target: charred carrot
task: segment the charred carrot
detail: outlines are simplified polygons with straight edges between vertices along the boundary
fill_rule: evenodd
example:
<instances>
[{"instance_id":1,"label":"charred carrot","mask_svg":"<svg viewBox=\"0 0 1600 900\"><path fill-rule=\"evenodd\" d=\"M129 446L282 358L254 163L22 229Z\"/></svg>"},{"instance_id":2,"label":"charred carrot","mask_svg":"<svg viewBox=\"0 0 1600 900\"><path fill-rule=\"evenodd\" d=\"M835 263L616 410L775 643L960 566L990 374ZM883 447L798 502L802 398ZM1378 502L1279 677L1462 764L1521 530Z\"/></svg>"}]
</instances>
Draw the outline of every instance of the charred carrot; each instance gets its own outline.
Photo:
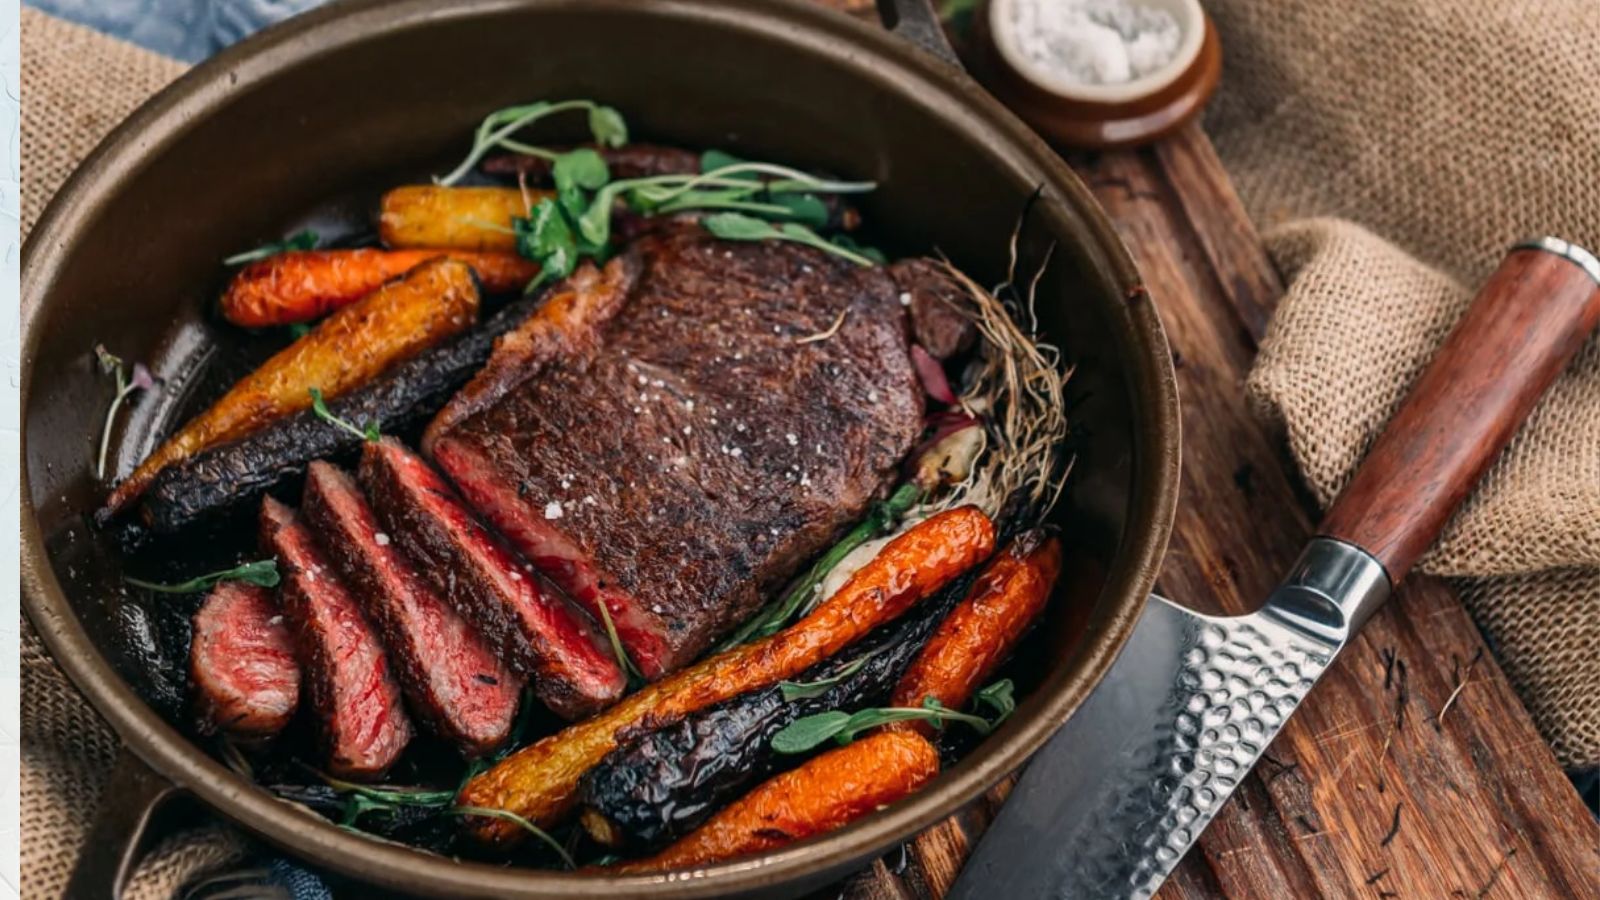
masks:
<instances>
[{"instance_id":1,"label":"charred carrot","mask_svg":"<svg viewBox=\"0 0 1600 900\"><path fill-rule=\"evenodd\" d=\"M480 300L469 269L458 261L441 259L422 264L406 277L337 312L233 386L220 400L182 427L117 487L106 503L105 513L114 514L140 495L159 471L204 449L241 437L272 421L310 407L310 388L319 388L325 396L335 397L375 377L393 365L472 325Z\"/></svg>"},{"instance_id":2,"label":"charred carrot","mask_svg":"<svg viewBox=\"0 0 1600 900\"><path fill-rule=\"evenodd\" d=\"M527 217L531 208L551 192L494 187L450 187L426 185L395 188L382 197L379 220L380 238L390 248L427 248L481 251L515 252L516 243L512 228L512 218Z\"/></svg>"},{"instance_id":3,"label":"charred carrot","mask_svg":"<svg viewBox=\"0 0 1600 900\"><path fill-rule=\"evenodd\" d=\"M799 767L768 780L708 820L706 824L654 856L616 867L623 873L692 868L770 850L798 840L835 830L913 793L939 772L939 753L927 739L916 732L884 730L814 758Z\"/></svg>"},{"instance_id":4,"label":"charred carrot","mask_svg":"<svg viewBox=\"0 0 1600 900\"><path fill-rule=\"evenodd\" d=\"M893 540L834 595L799 622L763 640L733 648L646 687L605 712L532 744L465 784L459 798L460 805L507 810L544 827L556 823L574 807L580 778L617 745L620 732L644 722L667 723L732 697L792 677L842 649L935 592L992 553L995 527L981 511L968 505L926 519ZM497 819L475 819L472 826L478 838L492 843L507 844L521 832L513 825Z\"/></svg>"},{"instance_id":5,"label":"charred carrot","mask_svg":"<svg viewBox=\"0 0 1600 900\"><path fill-rule=\"evenodd\" d=\"M1059 539L1034 531L1021 535L1006 548L981 572L968 598L951 611L899 681L891 697L891 707L920 707L930 696L948 709L960 709L968 703L975 688L991 675L1046 604L1062 564ZM896 722L888 728L899 730L912 729L931 736L934 727L926 720Z\"/></svg>"},{"instance_id":6,"label":"charred carrot","mask_svg":"<svg viewBox=\"0 0 1600 900\"><path fill-rule=\"evenodd\" d=\"M445 252L434 250L387 250L366 248L358 249L284 252L249 265L236 274L221 298L221 314L232 324L253 328L278 326L314 320L356 301L418 265ZM487 293L500 293L520 289L539 273L537 264L513 253L479 253L448 251L447 255L470 266Z\"/></svg>"}]
</instances>

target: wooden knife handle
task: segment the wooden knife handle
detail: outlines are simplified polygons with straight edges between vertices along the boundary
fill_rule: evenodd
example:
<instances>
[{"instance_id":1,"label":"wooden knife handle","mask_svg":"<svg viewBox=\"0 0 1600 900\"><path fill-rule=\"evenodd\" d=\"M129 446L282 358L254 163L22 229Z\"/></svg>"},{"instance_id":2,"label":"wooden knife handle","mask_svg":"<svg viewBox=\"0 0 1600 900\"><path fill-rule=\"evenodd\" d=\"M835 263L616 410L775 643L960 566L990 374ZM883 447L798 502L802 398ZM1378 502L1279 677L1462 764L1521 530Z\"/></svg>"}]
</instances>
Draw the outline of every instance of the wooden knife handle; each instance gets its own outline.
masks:
<instances>
[{"instance_id":1,"label":"wooden knife handle","mask_svg":"<svg viewBox=\"0 0 1600 900\"><path fill-rule=\"evenodd\" d=\"M1483 288L1399 407L1323 520L1318 532L1362 547L1383 565L1392 583L1398 583L1430 545L1551 384L1600 322L1600 262L1589 252L1560 240L1547 238L1514 246Z\"/></svg>"}]
</instances>

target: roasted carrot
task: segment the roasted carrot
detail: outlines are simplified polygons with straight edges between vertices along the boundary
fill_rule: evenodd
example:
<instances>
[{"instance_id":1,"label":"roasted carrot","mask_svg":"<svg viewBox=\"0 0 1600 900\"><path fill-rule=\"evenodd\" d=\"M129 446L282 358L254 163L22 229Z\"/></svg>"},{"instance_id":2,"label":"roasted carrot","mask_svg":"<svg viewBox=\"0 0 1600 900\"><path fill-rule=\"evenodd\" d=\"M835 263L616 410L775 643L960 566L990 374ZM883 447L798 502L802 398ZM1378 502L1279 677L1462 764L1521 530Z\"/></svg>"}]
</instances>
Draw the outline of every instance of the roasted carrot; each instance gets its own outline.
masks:
<instances>
[{"instance_id":1,"label":"roasted carrot","mask_svg":"<svg viewBox=\"0 0 1600 900\"><path fill-rule=\"evenodd\" d=\"M515 238L512 232L512 218L527 216L534 204L551 192L494 187L449 187L424 185L400 187L387 192L382 199L379 221L380 238L390 248L427 248L484 251L515 252Z\"/></svg>"},{"instance_id":2,"label":"roasted carrot","mask_svg":"<svg viewBox=\"0 0 1600 900\"><path fill-rule=\"evenodd\" d=\"M770 850L804 838L835 830L915 792L939 771L939 753L928 740L916 732L881 730L876 733L813 758L801 766L766 781L707 821L704 825L655 856L617 866L617 871L634 872L692 868Z\"/></svg>"},{"instance_id":3,"label":"roasted carrot","mask_svg":"<svg viewBox=\"0 0 1600 900\"><path fill-rule=\"evenodd\" d=\"M278 326L314 320L356 301L434 256L447 255L470 266L486 293L500 293L520 289L539 272L537 264L513 253L480 253L428 250L359 249L283 252L252 264L237 273L220 299L223 316L232 324L253 328Z\"/></svg>"},{"instance_id":4,"label":"roasted carrot","mask_svg":"<svg viewBox=\"0 0 1600 900\"><path fill-rule=\"evenodd\" d=\"M480 301L469 268L458 261L439 259L422 264L403 279L386 286L353 305L341 309L233 386L221 399L183 426L117 487L106 503L105 513L114 514L140 495L159 471L202 450L243 436L274 420L310 407L310 388L319 388L327 397L334 397L379 375L390 366L471 325Z\"/></svg>"},{"instance_id":5,"label":"roasted carrot","mask_svg":"<svg viewBox=\"0 0 1600 900\"><path fill-rule=\"evenodd\" d=\"M801 621L760 641L735 647L646 687L596 717L571 726L516 753L466 784L458 798L462 805L507 810L543 826L555 824L574 807L580 778L618 744L619 732L643 722L666 723L732 697L796 675L897 616L987 557L994 547L994 526L980 510L969 506L944 512L917 524L892 541L837 592ZM475 819L472 827L479 838L492 843L508 843L522 833L515 825L499 819Z\"/></svg>"},{"instance_id":6,"label":"roasted carrot","mask_svg":"<svg viewBox=\"0 0 1600 900\"><path fill-rule=\"evenodd\" d=\"M920 707L929 696L951 710L967 705L977 687L995 671L1045 605L1061 568L1060 540L1036 530L1023 534L1001 551L979 576L967 599L958 605L942 623L892 691L891 707ZM927 720L897 722L887 727L897 730L915 730L931 737L934 728Z\"/></svg>"}]
</instances>

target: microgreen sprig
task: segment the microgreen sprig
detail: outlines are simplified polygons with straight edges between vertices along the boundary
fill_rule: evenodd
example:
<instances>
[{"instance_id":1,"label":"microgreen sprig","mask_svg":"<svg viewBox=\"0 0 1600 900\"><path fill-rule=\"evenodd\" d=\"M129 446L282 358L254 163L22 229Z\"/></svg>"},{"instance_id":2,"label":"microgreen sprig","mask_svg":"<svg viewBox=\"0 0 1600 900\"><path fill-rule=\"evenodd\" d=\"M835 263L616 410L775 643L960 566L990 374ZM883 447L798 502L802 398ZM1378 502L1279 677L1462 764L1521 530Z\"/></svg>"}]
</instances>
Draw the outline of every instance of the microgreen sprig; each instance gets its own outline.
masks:
<instances>
[{"instance_id":1,"label":"microgreen sprig","mask_svg":"<svg viewBox=\"0 0 1600 900\"><path fill-rule=\"evenodd\" d=\"M570 100L555 102L543 101L501 109L491 113L482 120L475 134L473 144L468 154L456 168L446 175L436 179L437 183L447 186L456 184L471 171L488 151L496 147L556 161L560 153L513 140L512 135L540 120L564 112L580 110L587 111L589 128L596 144L608 147L622 147L628 142L628 130L624 119L616 109L587 100Z\"/></svg>"},{"instance_id":2,"label":"microgreen sprig","mask_svg":"<svg viewBox=\"0 0 1600 900\"><path fill-rule=\"evenodd\" d=\"M96 345L94 352L103 373L114 375L116 392L106 414L97 457L96 477L104 480L110 438L118 412L125 399L136 390L146 390L155 386L155 379L143 364L135 363L130 372L125 368L123 360L112 354L102 345Z\"/></svg>"},{"instance_id":3,"label":"microgreen sprig","mask_svg":"<svg viewBox=\"0 0 1600 900\"><path fill-rule=\"evenodd\" d=\"M602 596L595 601L599 611L603 626L616 659L630 683L630 687L644 682L644 677L622 645L620 638L605 600Z\"/></svg>"},{"instance_id":4,"label":"microgreen sprig","mask_svg":"<svg viewBox=\"0 0 1600 900\"><path fill-rule=\"evenodd\" d=\"M763 240L785 240L805 244L848 260L862 266L874 265L873 259L857 251L828 240L802 224L790 222L776 224L736 212L723 212L706 217L701 224L713 235L724 240L756 241Z\"/></svg>"},{"instance_id":5,"label":"microgreen sprig","mask_svg":"<svg viewBox=\"0 0 1600 900\"><path fill-rule=\"evenodd\" d=\"M265 244L259 247L233 255L224 259L224 265L235 266L259 260L288 251L302 251L314 249L321 239L317 231L310 229L304 229L279 242Z\"/></svg>"},{"instance_id":6,"label":"microgreen sprig","mask_svg":"<svg viewBox=\"0 0 1600 900\"><path fill-rule=\"evenodd\" d=\"M312 400L312 411L321 419L368 442L377 442L382 436L377 422L369 422L363 427L359 427L353 423L332 413L327 406L322 392L319 388L313 387L308 389Z\"/></svg>"},{"instance_id":7,"label":"microgreen sprig","mask_svg":"<svg viewBox=\"0 0 1600 900\"><path fill-rule=\"evenodd\" d=\"M860 733L882 725L900 721L927 721L941 728L948 722L964 723L986 736L992 729L994 724L981 716L949 709L932 697L927 697L921 707L891 707L863 709L853 713L835 710L797 719L774 735L771 746L778 753L791 754L808 752L830 739L841 745L849 743Z\"/></svg>"},{"instance_id":8,"label":"microgreen sprig","mask_svg":"<svg viewBox=\"0 0 1600 900\"><path fill-rule=\"evenodd\" d=\"M275 558L245 563L230 569L209 573L175 584L165 584L146 581L124 575L124 581L132 586L159 593L180 594L204 592L222 581L237 581L267 588L279 585L280 577Z\"/></svg>"}]
</instances>

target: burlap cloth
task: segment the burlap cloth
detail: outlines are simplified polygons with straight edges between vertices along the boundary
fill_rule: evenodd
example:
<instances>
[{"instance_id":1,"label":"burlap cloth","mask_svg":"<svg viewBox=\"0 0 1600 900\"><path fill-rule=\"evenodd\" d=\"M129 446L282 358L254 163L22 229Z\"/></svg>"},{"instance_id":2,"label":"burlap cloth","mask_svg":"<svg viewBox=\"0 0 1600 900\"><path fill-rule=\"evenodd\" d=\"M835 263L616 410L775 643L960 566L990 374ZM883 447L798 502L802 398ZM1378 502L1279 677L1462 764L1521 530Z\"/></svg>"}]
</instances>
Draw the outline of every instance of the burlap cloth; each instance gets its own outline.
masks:
<instances>
[{"instance_id":1,"label":"burlap cloth","mask_svg":"<svg viewBox=\"0 0 1600 900\"><path fill-rule=\"evenodd\" d=\"M1481 280L1510 240L1550 232L1596 248L1600 241L1600 5L1593 0L1360 0L1215 0L1207 4L1223 34L1228 57L1223 87L1207 124L1289 287L1247 386L1264 411L1284 423L1292 450L1319 499L1327 502L1470 296L1465 286ZM1591 341L1423 566L1453 578L1563 764L1600 762L1600 346ZM178 63L23 9L22 229L25 235L51 194L100 137L148 95L183 71ZM36 637L23 628L22 873L27 896L59 896L118 742L44 655ZM129 897L166 898L190 875L244 853L243 839L213 824L168 840L139 867Z\"/></svg>"}]
</instances>

